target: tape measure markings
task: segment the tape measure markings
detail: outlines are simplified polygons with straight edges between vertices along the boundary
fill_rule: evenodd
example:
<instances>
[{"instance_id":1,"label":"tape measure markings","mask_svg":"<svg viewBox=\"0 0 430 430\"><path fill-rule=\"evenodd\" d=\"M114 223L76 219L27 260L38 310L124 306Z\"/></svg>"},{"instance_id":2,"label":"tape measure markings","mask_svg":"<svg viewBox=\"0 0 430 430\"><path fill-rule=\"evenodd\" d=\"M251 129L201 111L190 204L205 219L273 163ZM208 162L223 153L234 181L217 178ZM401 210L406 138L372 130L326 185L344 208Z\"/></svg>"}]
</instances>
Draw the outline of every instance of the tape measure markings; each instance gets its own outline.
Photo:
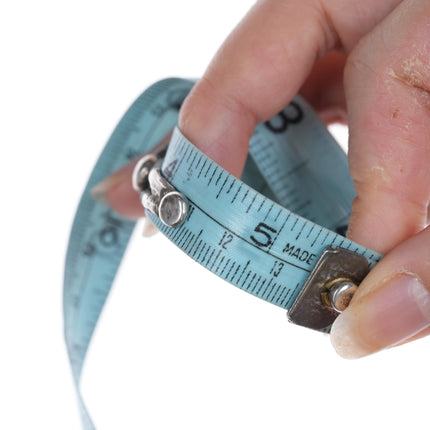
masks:
<instances>
[{"instance_id":1,"label":"tape measure markings","mask_svg":"<svg viewBox=\"0 0 430 430\"><path fill-rule=\"evenodd\" d=\"M197 208L199 212L205 215L207 219L218 224L223 229L228 231L237 238L258 250L258 252L262 252L274 257L283 263L286 263L303 271L310 272L310 270L284 258L279 254L279 248L276 253L270 252L270 251L275 244L277 246L277 240L288 221L292 213L288 213L280 227L276 229L267 225L264 225L265 230L261 227L259 232L264 234L269 239L268 231L277 233L274 240L270 239L270 250L262 249L254 244L243 235L240 234L228 225L228 223L217 221L216 217L209 215L209 212L204 210L201 205L197 205L190 195L188 194L192 207ZM183 141L178 141L177 149L171 157L173 161L169 160L164 163L168 166L172 161L176 168L174 171L168 169L168 174L167 176L175 186L175 174L176 176L182 167L184 175L189 181L193 173L194 167L192 163L185 167L181 163L177 163L177 159L186 160L192 158L188 153L188 148L185 147ZM312 232L315 228L314 225L299 217L295 217L294 221L290 228L291 233L297 228L297 234L295 238L297 242L304 233L307 226L310 226L309 230L306 235L306 239L310 239ZM263 275L256 272L249 271L246 280L238 287L245 288L248 292L255 293L257 284L261 282ZM214 271L222 277L226 278L231 282L237 285L238 283L234 275L230 277L235 264L241 264L237 262L229 259L225 265L221 272ZM240 184L230 204L234 204L240 193L244 192L241 199L237 200L240 204L244 204L251 191L244 184ZM215 252L209 244L202 259L201 257L203 248L200 253L195 259L206 267L210 264L211 259ZM343 244L346 242L348 248L352 247L352 243L344 238L341 238L334 233L327 231L325 238L324 238L326 242L330 234L333 236L330 244L335 245L337 240L339 244ZM291 250L290 254L294 255L293 250L297 247L288 243L284 246L284 251ZM307 257L309 255L308 251L297 248L296 253L296 258L300 258L300 252ZM320 236L323 229L321 227L311 244L311 247L315 246L317 240ZM280 300L280 296L276 298L275 303L287 306L289 300ZM211 181L210 179L204 192L209 193L211 192ZM266 218L276 205L273 202L267 211ZM261 295L261 289L259 289L260 297L270 297L271 293L267 294L264 291ZM284 286L286 293L284 293L284 297L292 293L288 287ZM282 211L281 207L274 219L276 223ZM259 206L259 212L263 207L266 199L263 199ZM255 202L259 195L258 193L253 196L251 201ZM217 171L215 167L211 177L212 178L216 175ZM217 190L218 199L222 194L222 190ZM250 275L253 275L250 282L246 285L245 285ZM212 251L211 257L206 261L206 256ZM191 151L196 150L190 143L189 147ZM257 277L257 283L252 288L252 284ZM184 191L183 182L180 188L183 193ZM190 255L193 249L191 245L191 249L187 251ZM190 186L187 190L188 191L192 190L192 186ZM183 247L183 246L179 241L178 246ZM363 249L362 251L364 255L367 251ZM196 212L197 211L193 210L193 217ZM165 231L165 227L159 226L161 228ZM297 283L295 289L301 284ZM262 245L262 242L255 241L261 245ZM248 207L252 208L252 202ZM263 282L267 283L267 277ZM208 167L207 171L209 174L210 170ZM187 158L184 154L188 154ZM230 185L230 190L233 188ZM206 247L206 242L203 246ZM206 226L207 222L204 223Z\"/></svg>"},{"instance_id":2,"label":"tape measure markings","mask_svg":"<svg viewBox=\"0 0 430 430\"><path fill-rule=\"evenodd\" d=\"M173 163L176 165L176 169L173 171L169 170L167 177L168 179L172 179L172 183L174 184L174 178L177 173L181 167L182 163L177 163L176 159L185 159L185 153L188 153L187 149L190 148L191 151L196 149L190 146L184 149L183 141L181 144L178 144L177 150L172 158L174 159ZM300 219L300 228L295 239L296 241L301 238L301 236L306 227L309 226L309 231L305 238L309 239L311 233L314 229L314 225L303 218L295 217L292 225L290 229L292 233L294 231ZM233 198L230 202L230 204L236 203L235 202L241 192L245 193L242 195L241 203L243 204L251 191L251 190L245 188L247 188L245 184L240 184ZM275 228L268 226L264 227L267 229L278 233L274 241L271 240L270 249L275 245L277 247L277 239L287 223L288 219L286 219L283 224L279 227ZM208 211L204 211L201 206L202 205L197 205L192 196L188 194L187 196L193 204L205 213L209 217L214 220L214 217L209 215ZM194 167L191 163L187 167L187 176L189 177ZM348 247L352 246L351 245L350 241L347 241L343 238L341 238L339 243L343 244L346 242ZM275 226L277 224L279 215L283 209L279 207L278 211L278 215L274 219ZM336 234L332 233L333 237L330 244L335 244L337 239ZM256 191L252 199L253 203L260 196ZM322 233L318 231L316 239L311 243L311 248L315 245L317 238ZM244 239L243 235L237 234L230 226L229 231L234 233L238 236ZM219 225L225 228L229 226L225 223L218 222ZM218 198L222 195L222 190L217 190L217 194ZM208 182L208 188L204 191L208 194L211 190ZM263 200L260 204L259 209L263 208L265 201ZM324 239L325 243L327 240L327 238L330 234L329 230ZM280 258L279 251L278 249L276 257ZM273 202L269 211L271 211L274 206ZM265 217L267 220L268 212ZM244 212L249 212L248 209ZM222 210L225 210L224 206ZM262 250L265 252L267 250ZM248 208L250 208L251 204ZM249 241L246 242L250 243Z\"/></svg>"},{"instance_id":3,"label":"tape measure markings","mask_svg":"<svg viewBox=\"0 0 430 430\"><path fill-rule=\"evenodd\" d=\"M318 257L327 245L341 245L365 256L372 267L380 256L327 229L342 230L346 224L354 192L345 156L305 102L297 97L291 105L265 124L258 125L252 139L243 177L247 185L223 170L209 159L175 129L161 169L162 174L191 201L185 224L173 229L166 226L152 213L147 215L166 236L193 258L219 276L256 296L286 309L290 307L303 286ZM176 124L180 105L195 82L178 79L167 79L153 85L134 102L113 132L92 173L79 205L72 229L66 260L64 283L64 303L65 335L84 428L94 430L94 426L84 404L79 387L83 363L94 329L133 230L135 223L120 218L108 209L94 203L89 194L92 187L135 156L154 147Z\"/></svg>"},{"instance_id":4,"label":"tape measure markings","mask_svg":"<svg viewBox=\"0 0 430 430\"><path fill-rule=\"evenodd\" d=\"M116 273L135 223L119 219L110 211L94 203L90 195L91 188L135 156L154 147L177 122L178 103L168 99L174 88L172 99L185 97L194 83L181 80L169 79L155 84L142 94L129 109L113 133L94 168L78 207L71 233L66 259L64 279L64 293L63 297L65 337L78 397L84 429L94 429L80 393L79 385L83 363L91 337ZM114 235L115 240L110 244L100 242L104 229ZM119 224L112 226L106 218L106 212L111 219L117 219Z\"/></svg>"},{"instance_id":5,"label":"tape measure markings","mask_svg":"<svg viewBox=\"0 0 430 430\"><path fill-rule=\"evenodd\" d=\"M251 291L251 286L258 273L248 269L247 275L240 285L240 281L251 263L249 259L246 262L239 277L235 280L242 265L230 258L223 264L225 257L224 255L216 269L212 269L216 262L216 259L210 264L216 249L205 242L198 255L196 255L202 242L200 241L194 252L192 257L198 262L229 282L233 283L242 289L246 289L249 292L255 293L260 297L270 297L276 287L281 288L281 284L274 284L269 292L265 290L261 292L261 289L256 292L254 290L259 285L263 286L267 279L261 279L262 274ZM185 226L181 226L176 231L167 227L166 231L161 230L167 237L177 244L180 248L184 250L185 241L181 242L186 235L192 233ZM284 300L280 301L283 295L277 296L276 304L285 307L290 292L286 292ZM290 262L282 261L309 273L310 270L299 267ZM188 256L193 252L193 248L197 242L197 237L194 243L187 252ZM241 240L245 240L238 236L233 231L227 230ZM253 276L246 287L244 287L250 276ZM213 251L210 257L206 259L210 251ZM232 271L237 263L236 272ZM200 230L199 238L204 230ZM219 258L221 250L219 250L217 258ZM247 242L251 246L256 246L251 243ZM176 235L171 235L173 231ZM276 297L275 293L272 298ZM288 288L284 286L283 288Z\"/></svg>"},{"instance_id":6,"label":"tape measure markings","mask_svg":"<svg viewBox=\"0 0 430 430\"><path fill-rule=\"evenodd\" d=\"M275 255L270 253L270 247L266 250L260 248L256 245L251 242L233 231L215 219L210 214L206 212L194 202L191 200L189 200L192 206L193 207L197 208L215 223L219 225L219 226L238 238L239 239L245 242L251 246L258 249L259 251L271 255ZM310 273L310 269L302 267L290 261L284 260L277 256L277 259L282 261L287 264L305 271ZM289 213L285 219L284 223L278 233L278 236L290 215ZM184 248L182 244L178 243L178 246L182 249ZM169 233L168 231L164 233L169 237ZM272 243L273 244L277 237L277 235ZM171 241L175 241L173 237ZM178 228L183 228L182 226Z\"/></svg>"}]
</instances>

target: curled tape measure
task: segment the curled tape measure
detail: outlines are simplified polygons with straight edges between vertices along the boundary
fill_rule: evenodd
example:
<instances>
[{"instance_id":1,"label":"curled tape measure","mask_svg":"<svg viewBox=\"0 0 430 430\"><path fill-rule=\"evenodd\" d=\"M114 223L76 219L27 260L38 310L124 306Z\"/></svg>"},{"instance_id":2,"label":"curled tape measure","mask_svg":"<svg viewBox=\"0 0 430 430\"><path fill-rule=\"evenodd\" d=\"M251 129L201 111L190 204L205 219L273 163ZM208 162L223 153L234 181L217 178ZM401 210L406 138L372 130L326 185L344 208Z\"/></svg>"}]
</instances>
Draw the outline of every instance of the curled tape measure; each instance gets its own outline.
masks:
<instances>
[{"instance_id":1,"label":"curled tape measure","mask_svg":"<svg viewBox=\"0 0 430 430\"><path fill-rule=\"evenodd\" d=\"M120 217L92 200L90 193L92 187L128 161L145 151L150 152L138 162L133 175L133 187L140 193L147 215L160 231L192 258L225 280L252 294L287 310L289 321L317 330L328 331L337 314L345 308L360 282L382 256L344 238L354 192L345 155L309 106L299 96L269 122L258 125L250 142L249 154L241 181L234 177L204 155L176 127L167 149L156 144L176 125L180 106L194 83L190 81L172 78L155 83L137 99L119 123L96 164L80 202L72 228L66 260L64 287L65 336L85 430L95 428L85 407L79 387L84 358L95 327L135 224Z\"/></svg>"}]
</instances>

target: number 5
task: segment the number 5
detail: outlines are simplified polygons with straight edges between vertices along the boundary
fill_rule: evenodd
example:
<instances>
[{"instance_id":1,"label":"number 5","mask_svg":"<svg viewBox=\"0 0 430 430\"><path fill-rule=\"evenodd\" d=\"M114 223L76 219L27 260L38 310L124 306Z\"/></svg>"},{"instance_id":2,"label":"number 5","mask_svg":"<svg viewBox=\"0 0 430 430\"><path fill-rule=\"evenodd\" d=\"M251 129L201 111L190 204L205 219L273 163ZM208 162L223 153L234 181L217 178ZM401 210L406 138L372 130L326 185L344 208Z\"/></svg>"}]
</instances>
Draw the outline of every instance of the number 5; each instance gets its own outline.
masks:
<instances>
[{"instance_id":1,"label":"number 5","mask_svg":"<svg viewBox=\"0 0 430 430\"><path fill-rule=\"evenodd\" d=\"M262 222L261 222L255 227L254 232L258 234L256 238L253 234L250 238L257 246L263 247L267 247L271 245L273 243L272 234L276 234L277 231L273 228L266 224Z\"/></svg>"}]
</instances>

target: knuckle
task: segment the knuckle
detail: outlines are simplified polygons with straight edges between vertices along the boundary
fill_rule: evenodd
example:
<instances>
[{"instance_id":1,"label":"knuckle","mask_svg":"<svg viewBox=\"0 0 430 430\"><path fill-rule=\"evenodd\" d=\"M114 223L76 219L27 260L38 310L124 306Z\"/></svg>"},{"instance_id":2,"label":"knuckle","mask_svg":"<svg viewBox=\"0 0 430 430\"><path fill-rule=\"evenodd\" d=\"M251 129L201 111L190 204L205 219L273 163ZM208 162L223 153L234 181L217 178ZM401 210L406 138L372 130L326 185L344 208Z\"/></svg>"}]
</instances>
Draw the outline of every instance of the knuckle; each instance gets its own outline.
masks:
<instances>
[{"instance_id":1,"label":"knuckle","mask_svg":"<svg viewBox=\"0 0 430 430\"><path fill-rule=\"evenodd\" d=\"M377 64L375 64L374 43L372 40L375 36L373 33L365 36L357 42L357 43L349 54L345 65L344 74L344 79L346 83L357 82L362 82L364 79L368 81L377 75Z\"/></svg>"},{"instance_id":2,"label":"knuckle","mask_svg":"<svg viewBox=\"0 0 430 430\"><path fill-rule=\"evenodd\" d=\"M195 117L199 118L199 114L205 107L207 100L211 100L210 89L211 85L204 76L193 88L182 104L179 115L179 123L181 127L187 128L190 123L191 123Z\"/></svg>"},{"instance_id":3,"label":"knuckle","mask_svg":"<svg viewBox=\"0 0 430 430\"><path fill-rule=\"evenodd\" d=\"M394 56L393 62L388 67L387 73L397 82L408 89L416 98L421 105L428 108L430 107L430 47L428 42L430 39L430 15L423 15L418 17L405 29L399 42L398 54Z\"/></svg>"},{"instance_id":4,"label":"knuckle","mask_svg":"<svg viewBox=\"0 0 430 430\"><path fill-rule=\"evenodd\" d=\"M181 108L179 122L187 125L196 120L199 120L213 116L217 116L222 112L226 115L234 115L239 109L238 104L232 94L226 90L225 86L217 83L215 79L209 75L211 73L206 73L193 88L185 100Z\"/></svg>"},{"instance_id":5,"label":"knuckle","mask_svg":"<svg viewBox=\"0 0 430 430\"><path fill-rule=\"evenodd\" d=\"M401 87L411 94L414 101L422 107L430 108L430 46L428 42L430 38L430 16L423 15L408 20L407 25L399 26L399 32L394 32L393 26L381 25L360 40L349 55L345 68L345 80L349 82L356 79L366 80L368 84L373 84L384 90L389 95L394 84Z\"/></svg>"}]
</instances>

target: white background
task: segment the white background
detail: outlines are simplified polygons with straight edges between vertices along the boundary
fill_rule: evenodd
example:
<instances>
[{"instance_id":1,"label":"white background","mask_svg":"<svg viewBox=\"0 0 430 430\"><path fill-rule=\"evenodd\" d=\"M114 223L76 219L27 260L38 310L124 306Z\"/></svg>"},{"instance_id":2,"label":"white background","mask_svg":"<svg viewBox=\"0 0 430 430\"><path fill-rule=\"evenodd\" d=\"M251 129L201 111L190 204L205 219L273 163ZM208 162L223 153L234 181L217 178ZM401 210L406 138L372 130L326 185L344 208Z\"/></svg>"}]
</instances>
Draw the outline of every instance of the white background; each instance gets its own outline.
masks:
<instances>
[{"instance_id":1,"label":"white background","mask_svg":"<svg viewBox=\"0 0 430 430\"><path fill-rule=\"evenodd\" d=\"M77 203L93 164L119 118L138 94L154 81L169 76L198 77L223 39L253 2L228 0L210 2L201 0L41 1L4 1L0 7L0 113L0 180L2 205L0 319L0 429L79 429L79 417L62 334L62 275L68 236ZM428 428L429 339L357 361L341 360L332 349L328 337L288 324L284 311L259 300L225 283L195 264L160 235L145 241L137 232L109 298L88 357L83 380L83 392L98 429L256 429L317 428L321 429Z\"/></svg>"}]
</instances>

